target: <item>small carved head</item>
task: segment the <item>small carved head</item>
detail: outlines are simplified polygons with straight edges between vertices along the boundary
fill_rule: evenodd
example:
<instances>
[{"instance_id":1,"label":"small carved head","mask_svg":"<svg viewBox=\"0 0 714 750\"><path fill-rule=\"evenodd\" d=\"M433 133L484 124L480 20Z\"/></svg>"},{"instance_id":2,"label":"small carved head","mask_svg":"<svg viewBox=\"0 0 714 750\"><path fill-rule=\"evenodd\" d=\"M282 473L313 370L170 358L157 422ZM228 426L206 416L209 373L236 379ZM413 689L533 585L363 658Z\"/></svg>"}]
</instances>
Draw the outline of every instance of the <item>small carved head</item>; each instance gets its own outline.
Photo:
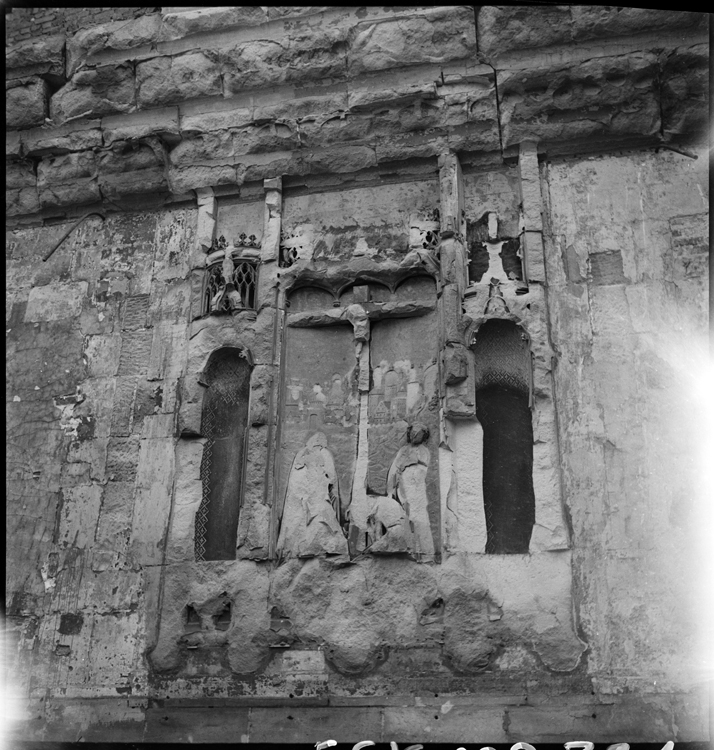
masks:
<instances>
[{"instance_id":1,"label":"small carved head","mask_svg":"<svg viewBox=\"0 0 714 750\"><path fill-rule=\"evenodd\" d=\"M407 431L407 440L412 445L419 445L426 442L430 435L428 427L422 423L417 422L408 426Z\"/></svg>"}]
</instances>

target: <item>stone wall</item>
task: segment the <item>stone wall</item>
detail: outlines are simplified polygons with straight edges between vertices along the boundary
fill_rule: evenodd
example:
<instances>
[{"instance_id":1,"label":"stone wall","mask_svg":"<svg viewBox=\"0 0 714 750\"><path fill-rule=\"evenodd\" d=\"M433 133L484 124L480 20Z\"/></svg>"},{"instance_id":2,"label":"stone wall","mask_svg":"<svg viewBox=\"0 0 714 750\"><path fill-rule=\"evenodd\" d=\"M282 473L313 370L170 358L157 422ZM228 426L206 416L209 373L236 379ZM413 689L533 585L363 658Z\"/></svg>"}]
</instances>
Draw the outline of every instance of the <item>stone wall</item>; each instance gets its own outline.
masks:
<instances>
[{"instance_id":1,"label":"stone wall","mask_svg":"<svg viewBox=\"0 0 714 750\"><path fill-rule=\"evenodd\" d=\"M704 518L696 476L707 316L706 18L701 14L598 7L454 8L171 8L9 45L7 163L8 521L7 620L15 689L25 707L13 730L24 739L167 741L393 741L706 740L709 732L700 591ZM494 318L519 326L532 363L528 394L533 433L534 517L528 554L488 554L482 482L483 433L475 408L475 345L481 325ZM206 371L213 354L227 350L245 359L251 376L235 559L203 560L198 549L214 435L206 422ZM250 302L228 286L215 299L207 281L220 265L224 278L246 264L258 273Z\"/></svg>"}]
</instances>

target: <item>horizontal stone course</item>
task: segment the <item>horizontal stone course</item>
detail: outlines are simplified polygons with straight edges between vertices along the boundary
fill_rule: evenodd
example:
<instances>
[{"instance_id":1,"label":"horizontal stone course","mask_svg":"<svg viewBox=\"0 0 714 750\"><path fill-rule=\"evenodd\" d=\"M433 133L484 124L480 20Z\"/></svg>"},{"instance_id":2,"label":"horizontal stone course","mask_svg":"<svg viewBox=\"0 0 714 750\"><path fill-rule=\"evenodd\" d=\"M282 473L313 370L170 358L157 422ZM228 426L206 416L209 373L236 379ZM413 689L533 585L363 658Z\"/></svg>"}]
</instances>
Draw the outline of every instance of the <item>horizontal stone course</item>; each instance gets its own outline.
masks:
<instances>
[{"instance_id":1,"label":"horizontal stone course","mask_svg":"<svg viewBox=\"0 0 714 750\"><path fill-rule=\"evenodd\" d=\"M588 5L569 6L562 5L546 7L509 7L485 6L479 9L477 19L479 52L489 59L496 59L506 53L522 50L572 44L578 42L673 29L696 29L706 22L706 14L673 10L664 10Z\"/></svg>"},{"instance_id":2,"label":"horizontal stone course","mask_svg":"<svg viewBox=\"0 0 714 750\"><path fill-rule=\"evenodd\" d=\"M173 14L176 28L159 32L158 16L149 15L78 32L70 43L76 70L72 79L52 96L49 113L56 126L45 126L47 84L40 79L15 78L8 96L17 100L7 121L24 132L6 142L7 157L39 156L40 189L36 198L29 185L12 187L6 203L10 214L32 214L39 207L49 208L145 194L180 193L203 186L238 185L276 176L324 173L333 167L332 149L346 145L346 158L338 171L415 158L430 158L444 150L487 152L510 149L525 138L540 141L541 147L632 138L689 137L706 132L707 49L702 44L666 50L658 55L646 52L599 56L572 64L556 57L533 57L533 65L493 70L476 59L472 9L446 6L415 11L367 9L364 14L340 9L308 9L298 22L258 9L220 9ZM506 33L520 52L531 44L534 23L543 29L539 44L563 44L563 33L612 37L613 28L667 28L668 12L625 9L621 12L561 7L544 9L488 7L479 10L479 30L490 40ZM184 36L172 53L139 57L136 67L105 55L137 49L160 34ZM91 157L90 150L155 136L152 158L145 146ZM84 152L79 161L96 161L96 172L77 175L71 161L45 163L45 158ZM59 54L61 35L33 47L32 60ZM672 28L700 29L702 14L677 14ZM193 33L202 50L189 48ZM102 64L86 66L87 55ZM405 46L398 52L391 39Z\"/></svg>"},{"instance_id":3,"label":"horizontal stone course","mask_svg":"<svg viewBox=\"0 0 714 750\"><path fill-rule=\"evenodd\" d=\"M581 140L594 136L656 136L660 127L660 113L657 80L659 69L657 57L652 53L636 53L628 56L602 57L571 65L501 72L498 77L501 122L504 147L514 145L525 139L543 142Z\"/></svg>"}]
</instances>

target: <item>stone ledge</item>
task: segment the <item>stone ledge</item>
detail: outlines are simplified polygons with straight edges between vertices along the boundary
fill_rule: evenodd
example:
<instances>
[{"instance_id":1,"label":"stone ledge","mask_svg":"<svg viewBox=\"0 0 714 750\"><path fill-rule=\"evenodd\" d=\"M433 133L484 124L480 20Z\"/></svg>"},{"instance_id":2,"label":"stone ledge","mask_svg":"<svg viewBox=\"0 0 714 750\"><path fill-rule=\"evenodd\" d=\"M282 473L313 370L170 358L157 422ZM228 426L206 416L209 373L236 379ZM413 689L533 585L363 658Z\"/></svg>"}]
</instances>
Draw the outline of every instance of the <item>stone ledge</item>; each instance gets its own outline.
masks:
<instances>
[{"instance_id":1,"label":"stone ledge","mask_svg":"<svg viewBox=\"0 0 714 750\"><path fill-rule=\"evenodd\" d=\"M360 698L347 705L317 705L320 699L266 700L250 704L240 699L156 700L139 697L70 699L49 698L30 719L16 722L9 735L19 740L37 741L47 733L56 741L75 741L79 729L85 740L192 742L306 742L328 737L343 743L369 739L375 742L467 742L512 742L525 739L532 743L555 742L582 737L594 742L654 742L665 737L675 742L707 742L708 736L706 696L674 694L648 700L622 695L618 704L605 704L595 698L586 701L564 696L552 697L548 706L513 705L506 695L502 703L444 695L430 705L415 705L413 696L397 696L365 705Z\"/></svg>"}]
</instances>

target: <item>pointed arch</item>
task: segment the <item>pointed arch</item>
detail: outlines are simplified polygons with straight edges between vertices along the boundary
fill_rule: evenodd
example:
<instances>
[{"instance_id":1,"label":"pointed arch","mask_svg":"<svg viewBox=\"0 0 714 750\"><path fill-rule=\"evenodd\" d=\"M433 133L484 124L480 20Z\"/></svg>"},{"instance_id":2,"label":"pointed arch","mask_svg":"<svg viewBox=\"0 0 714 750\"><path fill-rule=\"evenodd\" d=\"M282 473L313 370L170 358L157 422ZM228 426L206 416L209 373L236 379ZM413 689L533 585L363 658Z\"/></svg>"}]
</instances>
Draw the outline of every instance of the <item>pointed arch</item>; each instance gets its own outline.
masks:
<instances>
[{"instance_id":1,"label":"pointed arch","mask_svg":"<svg viewBox=\"0 0 714 750\"><path fill-rule=\"evenodd\" d=\"M495 554L527 554L535 519L535 499L533 485L533 434L530 403L532 368L528 336L522 328L511 321L503 319L489 319L479 328L474 341L476 396L476 415L483 428L483 491L487 533L486 553Z\"/></svg>"},{"instance_id":2,"label":"pointed arch","mask_svg":"<svg viewBox=\"0 0 714 750\"><path fill-rule=\"evenodd\" d=\"M248 354L241 349L225 346L212 353L202 375L202 381L206 388L202 406L201 433L206 439L201 465L202 499L195 521L195 560L214 560L235 559L238 523L242 494L248 420L251 367Z\"/></svg>"}]
</instances>

